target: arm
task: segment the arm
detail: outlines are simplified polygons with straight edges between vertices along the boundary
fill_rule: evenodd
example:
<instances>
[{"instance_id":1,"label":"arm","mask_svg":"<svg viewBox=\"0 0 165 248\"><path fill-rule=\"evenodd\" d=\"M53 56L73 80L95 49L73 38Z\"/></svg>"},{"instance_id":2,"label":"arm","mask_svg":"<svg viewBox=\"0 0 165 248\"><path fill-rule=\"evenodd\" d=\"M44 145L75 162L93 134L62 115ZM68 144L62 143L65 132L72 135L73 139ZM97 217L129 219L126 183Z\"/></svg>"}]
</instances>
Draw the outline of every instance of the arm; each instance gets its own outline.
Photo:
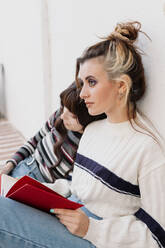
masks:
<instances>
[{"instance_id":1,"label":"arm","mask_svg":"<svg viewBox=\"0 0 165 248\"><path fill-rule=\"evenodd\" d=\"M77 210L54 209L54 212L60 220L62 224L64 224L70 232L81 237L90 241L98 247L108 247L112 246L114 248L124 247L125 248L152 248L165 247L165 216L164 212L165 200L164 194L165 190L165 182L164 178L165 172L165 165L163 165L149 173L149 174L139 179L140 190L141 192L141 207L134 215L124 216L108 219L100 220L96 220L92 218L88 218L85 214ZM163 246L159 246L160 243Z\"/></svg>"},{"instance_id":2,"label":"arm","mask_svg":"<svg viewBox=\"0 0 165 248\"><path fill-rule=\"evenodd\" d=\"M16 166L21 161L33 154L38 144L42 139L54 126L56 120L59 115L59 110L56 111L56 112L52 114L48 120L40 130L30 139L21 147L19 149L12 157L11 159L7 160L6 165L8 167L12 166L10 165L12 164ZM11 162L10 164L8 163Z\"/></svg>"},{"instance_id":3,"label":"arm","mask_svg":"<svg viewBox=\"0 0 165 248\"><path fill-rule=\"evenodd\" d=\"M5 166L3 166L0 170L0 174L9 174L10 172L11 171L12 171L14 167L14 163L10 161L6 163Z\"/></svg>"},{"instance_id":4,"label":"arm","mask_svg":"<svg viewBox=\"0 0 165 248\"><path fill-rule=\"evenodd\" d=\"M70 187L71 185L71 181L70 181L66 179L58 179L53 183L43 183L43 184L51 189L56 192L60 194L65 197L69 197L71 195L71 191Z\"/></svg>"},{"instance_id":5,"label":"arm","mask_svg":"<svg viewBox=\"0 0 165 248\"><path fill-rule=\"evenodd\" d=\"M109 219L99 220L100 221L90 218L90 220L88 232L84 238L92 242L98 247L108 247L112 246L114 248L122 247L125 248L159 248L158 242L163 245L159 247L165 247L165 214L164 210L165 202L165 182L164 178L165 172L165 164L156 169L149 174L139 179L139 182L142 199L141 203L141 207L134 215L124 216ZM99 235L95 236L96 231Z\"/></svg>"},{"instance_id":6,"label":"arm","mask_svg":"<svg viewBox=\"0 0 165 248\"><path fill-rule=\"evenodd\" d=\"M146 156L150 158L150 162L141 168L139 170L139 174L138 178L141 195L141 204L139 209L132 214L123 216L115 216L109 219L97 220L90 218L88 231L84 238L90 241L98 247L129 248L161 248L165 247L165 182L164 178L165 172L165 161L163 156L157 151L155 146L154 148L155 151L151 150Z\"/></svg>"}]
</instances>

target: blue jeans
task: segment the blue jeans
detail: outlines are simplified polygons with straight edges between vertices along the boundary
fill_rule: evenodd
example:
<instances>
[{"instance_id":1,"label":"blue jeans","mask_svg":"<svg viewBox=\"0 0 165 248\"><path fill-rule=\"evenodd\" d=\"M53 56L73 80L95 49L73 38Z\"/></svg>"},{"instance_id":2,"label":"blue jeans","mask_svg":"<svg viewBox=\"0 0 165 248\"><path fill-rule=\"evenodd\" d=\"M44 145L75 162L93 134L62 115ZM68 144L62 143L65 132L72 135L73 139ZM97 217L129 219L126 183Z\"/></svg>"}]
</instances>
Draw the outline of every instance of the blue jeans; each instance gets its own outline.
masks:
<instances>
[{"instance_id":1,"label":"blue jeans","mask_svg":"<svg viewBox=\"0 0 165 248\"><path fill-rule=\"evenodd\" d=\"M77 236L73 235L67 230L65 226L61 224L57 218L53 215L46 213L23 204L7 198L0 197L0 248L62 248L97 248L88 241L81 238Z\"/></svg>"},{"instance_id":2,"label":"blue jeans","mask_svg":"<svg viewBox=\"0 0 165 248\"><path fill-rule=\"evenodd\" d=\"M42 175L40 171L37 163L35 159L31 156L29 156L29 157L23 160L13 169L9 175L13 177L21 177L25 175L27 175L41 182L47 182Z\"/></svg>"}]
</instances>

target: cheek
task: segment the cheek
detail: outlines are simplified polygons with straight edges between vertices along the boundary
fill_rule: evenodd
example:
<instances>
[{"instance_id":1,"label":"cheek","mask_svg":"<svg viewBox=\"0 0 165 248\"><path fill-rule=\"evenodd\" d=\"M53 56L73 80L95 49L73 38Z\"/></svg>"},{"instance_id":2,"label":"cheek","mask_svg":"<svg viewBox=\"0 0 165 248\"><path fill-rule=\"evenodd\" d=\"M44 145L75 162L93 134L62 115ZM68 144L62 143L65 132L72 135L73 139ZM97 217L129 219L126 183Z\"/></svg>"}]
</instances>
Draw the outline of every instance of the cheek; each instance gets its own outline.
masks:
<instances>
[{"instance_id":1,"label":"cheek","mask_svg":"<svg viewBox=\"0 0 165 248\"><path fill-rule=\"evenodd\" d=\"M117 96L116 91L110 88L106 89L105 89L100 92L101 93L97 95L99 96L95 98L99 101L96 102L98 103L97 106L102 110L104 111L102 112L107 111L105 110L109 107L114 107L115 104L116 106L116 102Z\"/></svg>"},{"instance_id":2,"label":"cheek","mask_svg":"<svg viewBox=\"0 0 165 248\"><path fill-rule=\"evenodd\" d=\"M114 101L115 100L117 96L117 92L118 92L116 87L114 86L116 85L114 85L110 83L109 82L109 87L105 88L103 92L102 93L102 97L103 97L108 100L110 101Z\"/></svg>"},{"instance_id":3,"label":"cheek","mask_svg":"<svg viewBox=\"0 0 165 248\"><path fill-rule=\"evenodd\" d=\"M98 98L98 102L103 103L107 100L111 98L111 92L109 90L105 89L103 90L98 90L95 95L95 99L97 100Z\"/></svg>"},{"instance_id":4,"label":"cheek","mask_svg":"<svg viewBox=\"0 0 165 248\"><path fill-rule=\"evenodd\" d=\"M76 127L74 128L78 130L82 128L82 127L79 122L75 121L74 120L73 126Z\"/></svg>"},{"instance_id":5,"label":"cheek","mask_svg":"<svg viewBox=\"0 0 165 248\"><path fill-rule=\"evenodd\" d=\"M73 127L77 126L77 122L76 119L72 119L70 122L70 123Z\"/></svg>"}]
</instances>

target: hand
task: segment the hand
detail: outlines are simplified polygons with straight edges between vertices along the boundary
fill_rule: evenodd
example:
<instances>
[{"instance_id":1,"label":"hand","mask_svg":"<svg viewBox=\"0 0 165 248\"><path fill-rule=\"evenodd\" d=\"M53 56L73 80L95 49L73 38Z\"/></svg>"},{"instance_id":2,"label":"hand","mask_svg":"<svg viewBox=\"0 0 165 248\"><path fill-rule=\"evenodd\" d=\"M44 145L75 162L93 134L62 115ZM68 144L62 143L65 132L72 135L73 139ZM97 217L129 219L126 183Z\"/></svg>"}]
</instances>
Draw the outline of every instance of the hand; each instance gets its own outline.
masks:
<instances>
[{"instance_id":1,"label":"hand","mask_svg":"<svg viewBox=\"0 0 165 248\"><path fill-rule=\"evenodd\" d=\"M66 227L71 233L80 237L84 237L86 234L88 230L89 224L89 219L87 215L80 209L75 210L63 209L54 209L54 213L55 213L57 218L59 218L59 220L62 224L66 226ZM52 210L51 211L52 213Z\"/></svg>"},{"instance_id":2,"label":"hand","mask_svg":"<svg viewBox=\"0 0 165 248\"><path fill-rule=\"evenodd\" d=\"M11 162L7 162L0 170L0 174L9 174L10 172L10 170L11 172L14 167L14 164Z\"/></svg>"}]
</instances>

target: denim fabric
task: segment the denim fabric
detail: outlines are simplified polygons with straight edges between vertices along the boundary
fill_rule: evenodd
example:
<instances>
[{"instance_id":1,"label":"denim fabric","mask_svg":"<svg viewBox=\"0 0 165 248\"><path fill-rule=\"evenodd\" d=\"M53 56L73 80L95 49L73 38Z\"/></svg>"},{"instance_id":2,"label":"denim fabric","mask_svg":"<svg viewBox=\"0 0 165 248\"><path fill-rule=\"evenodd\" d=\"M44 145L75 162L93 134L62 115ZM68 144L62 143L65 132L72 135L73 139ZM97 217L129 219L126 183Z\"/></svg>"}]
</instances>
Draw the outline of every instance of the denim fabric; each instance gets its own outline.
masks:
<instances>
[{"instance_id":1,"label":"denim fabric","mask_svg":"<svg viewBox=\"0 0 165 248\"><path fill-rule=\"evenodd\" d=\"M25 175L27 175L41 182L46 182L46 181L42 175L40 171L37 163L35 159L31 156L29 156L29 157L20 162L12 171L10 174L10 176L15 177L21 177Z\"/></svg>"},{"instance_id":2,"label":"denim fabric","mask_svg":"<svg viewBox=\"0 0 165 248\"><path fill-rule=\"evenodd\" d=\"M96 248L88 241L71 234L58 220L55 216L41 211L28 206L23 204L4 197L0 197L0 248L75 248Z\"/></svg>"},{"instance_id":3,"label":"denim fabric","mask_svg":"<svg viewBox=\"0 0 165 248\"><path fill-rule=\"evenodd\" d=\"M82 208L81 206L81 210L89 217L91 217L98 220L102 220L102 218L98 216L97 216L91 212L85 207L83 206ZM68 199L75 202L82 204L83 203L79 200L78 199L76 196L72 195L68 198Z\"/></svg>"}]
</instances>

